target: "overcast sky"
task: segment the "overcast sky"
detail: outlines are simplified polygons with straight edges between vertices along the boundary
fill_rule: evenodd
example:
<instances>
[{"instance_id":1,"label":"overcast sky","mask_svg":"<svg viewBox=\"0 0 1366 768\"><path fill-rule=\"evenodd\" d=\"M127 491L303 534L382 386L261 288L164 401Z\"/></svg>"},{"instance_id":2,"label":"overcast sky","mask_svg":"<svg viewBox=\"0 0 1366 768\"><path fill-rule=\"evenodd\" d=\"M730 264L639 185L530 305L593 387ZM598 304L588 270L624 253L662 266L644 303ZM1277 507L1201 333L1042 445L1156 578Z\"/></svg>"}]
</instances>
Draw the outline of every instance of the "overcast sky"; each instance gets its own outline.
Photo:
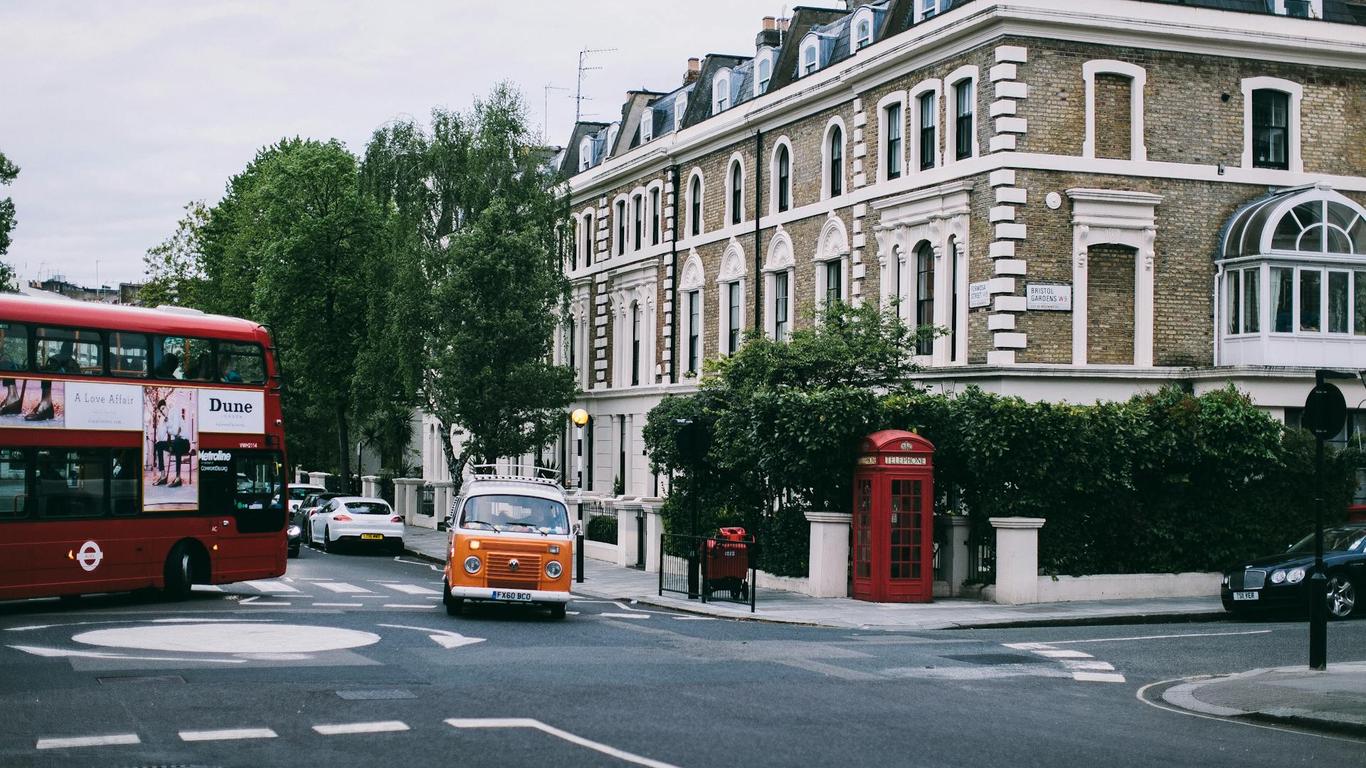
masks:
<instances>
[{"instance_id":1,"label":"overcast sky","mask_svg":"<svg viewBox=\"0 0 1366 768\"><path fill-rule=\"evenodd\" d=\"M687 57L715 53L751 54L762 16L784 14L784 0L611 0L260 2L241 0L214 2L56 2L52 0L0 0L0 151L23 170L13 186L0 187L0 197L13 196L19 221L7 259L26 280L58 275L84 285L140 280L144 252L170 235L188 200L218 201L230 176L242 169L260 147L286 136L337 138L359 154L373 129L398 116L426 117L434 106L463 110L499 80L508 79L522 88L534 123L541 125L546 83L569 89L551 92L546 123L551 144L566 142L574 112L572 96L580 48L617 48L592 56L584 87L586 117L615 120L627 88L670 89L681 83ZM808 0L807 5L842 7L840 0Z\"/></svg>"}]
</instances>

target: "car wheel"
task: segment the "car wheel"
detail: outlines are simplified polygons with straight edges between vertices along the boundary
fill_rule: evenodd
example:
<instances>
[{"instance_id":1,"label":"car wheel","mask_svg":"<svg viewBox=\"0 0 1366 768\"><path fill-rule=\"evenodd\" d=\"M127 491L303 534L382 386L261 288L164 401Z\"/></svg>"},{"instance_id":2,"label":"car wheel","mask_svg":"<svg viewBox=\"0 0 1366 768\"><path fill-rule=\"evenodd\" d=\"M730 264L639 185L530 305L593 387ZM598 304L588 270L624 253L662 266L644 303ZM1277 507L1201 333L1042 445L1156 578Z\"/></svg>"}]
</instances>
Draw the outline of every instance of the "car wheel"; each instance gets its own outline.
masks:
<instances>
[{"instance_id":1,"label":"car wheel","mask_svg":"<svg viewBox=\"0 0 1366 768\"><path fill-rule=\"evenodd\" d=\"M321 547L322 551L326 553L331 553L333 548L329 538L330 536L329 529L325 527Z\"/></svg>"},{"instance_id":2,"label":"car wheel","mask_svg":"<svg viewBox=\"0 0 1366 768\"><path fill-rule=\"evenodd\" d=\"M190 596L193 579L193 559L189 548L184 542L173 547L167 558L164 568L164 593L167 598L174 601L181 601L186 599Z\"/></svg>"},{"instance_id":3,"label":"car wheel","mask_svg":"<svg viewBox=\"0 0 1366 768\"><path fill-rule=\"evenodd\" d=\"M567 607L566 603L555 603L550 606L550 612L552 619L561 620L566 617Z\"/></svg>"},{"instance_id":4,"label":"car wheel","mask_svg":"<svg viewBox=\"0 0 1366 768\"><path fill-rule=\"evenodd\" d=\"M1328 614L1335 619L1347 619L1354 615L1358 598L1356 587L1351 578L1344 574L1339 573L1330 575L1327 587Z\"/></svg>"},{"instance_id":5,"label":"car wheel","mask_svg":"<svg viewBox=\"0 0 1366 768\"><path fill-rule=\"evenodd\" d=\"M449 587L443 579L442 589L443 597L443 602L446 612L450 616L458 616L464 613L464 600L461 598L456 598L451 595Z\"/></svg>"},{"instance_id":6,"label":"car wheel","mask_svg":"<svg viewBox=\"0 0 1366 768\"><path fill-rule=\"evenodd\" d=\"M397 555L403 554L404 550L404 543L402 539L397 539L392 542L390 546L392 554Z\"/></svg>"},{"instance_id":7,"label":"car wheel","mask_svg":"<svg viewBox=\"0 0 1366 768\"><path fill-rule=\"evenodd\" d=\"M300 553L300 546L292 546L288 548L287 554L288 558L298 558Z\"/></svg>"}]
</instances>

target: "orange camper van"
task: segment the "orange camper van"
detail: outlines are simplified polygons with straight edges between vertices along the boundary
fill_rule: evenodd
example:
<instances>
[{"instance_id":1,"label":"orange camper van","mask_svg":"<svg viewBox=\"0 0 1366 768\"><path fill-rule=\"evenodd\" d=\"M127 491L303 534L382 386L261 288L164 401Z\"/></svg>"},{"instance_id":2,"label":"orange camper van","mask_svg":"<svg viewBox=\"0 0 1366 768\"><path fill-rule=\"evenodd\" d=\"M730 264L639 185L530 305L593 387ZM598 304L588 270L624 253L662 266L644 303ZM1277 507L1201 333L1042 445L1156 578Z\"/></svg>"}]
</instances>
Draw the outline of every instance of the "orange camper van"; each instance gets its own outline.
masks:
<instances>
[{"instance_id":1,"label":"orange camper van","mask_svg":"<svg viewBox=\"0 0 1366 768\"><path fill-rule=\"evenodd\" d=\"M447 527L449 533L448 556L444 572L443 599L448 615L461 615L467 601L546 606L554 618L564 618L570 598L573 539L564 494L553 471L534 467L477 465L448 514Z\"/></svg>"}]
</instances>

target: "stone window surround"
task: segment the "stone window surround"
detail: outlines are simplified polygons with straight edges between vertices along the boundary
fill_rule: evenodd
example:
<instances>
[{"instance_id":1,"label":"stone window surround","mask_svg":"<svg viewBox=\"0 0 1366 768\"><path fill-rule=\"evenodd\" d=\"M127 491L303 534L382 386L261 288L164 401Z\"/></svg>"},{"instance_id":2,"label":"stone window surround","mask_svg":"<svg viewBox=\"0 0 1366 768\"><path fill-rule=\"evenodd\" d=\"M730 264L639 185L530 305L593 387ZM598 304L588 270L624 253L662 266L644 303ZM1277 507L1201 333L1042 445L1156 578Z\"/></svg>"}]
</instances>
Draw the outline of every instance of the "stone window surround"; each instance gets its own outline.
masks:
<instances>
[{"instance_id":1,"label":"stone window surround","mask_svg":"<svg viewBox=\"0 0 1366 768\"><path fill-rule=\"evenodd\" d=\"M649 245L656 245L664 243L666 239L666 220L665 213L666 205L665 201L666 197L664 181L657 179L645 185L645 195L644 199L649 209L646 220L645 235L650 241ZM654 217L658 216L658 226L660 243L654 243L653 236ZM654 191L658 192L659 205L656 210L652 201L652 195Z\"/></svg>"},{"instance_id":2,"label":"stone window surround","mask_svg":"<svg viewBox=\"0 0 1366 768\"><path fill-rule=\"evenodd\" d=\"M745 190L747 175L742 154L737 151L731 155L727 162L724 182L725 186L723 227L745 222ZM734 196L733 181L734 173L737 166L740 172L740 200L741 208L738 222L733 217L732 203Z\"/></svg>"},{"instance_id":3,"label":"stone window surround","mask_svg":"<svg viewBox=\"0 0 1366 768\"><path fill-rule=\"evenodd\" d=\"M674 130L676 132L682 129L682 125L688 101L686 93L675 96L674 105L674 112L673 116Z\"/></svg>"},{"instance_id":4,"label":"stone window surround","mask_svg":"<svg viewBox=\"0 0 1366 768\"><path fill-rule=\"evenodd\" d=\"M788 212L797 207L795 196L795 185L793 181L795 174L795 160L796 156L788 136L784 134L778 137L775 142L770 157L770 166L769 215L778 215L786 212L780 212L778 208L778 183L779 179L778 166L778 151L780 147L786 147L788 160Z\"/></svg>"},{"instance_id":5,"label":"stone window surround","mask_svg":"<svg viewBox=\"0 0 1366 768\"><path fill-rule=\"evenodd\" d=\"M865 5L858 8L853 15L850 25L851 48L855 52L875 42L876 28L873 9ZM867 38L862 37L860 25L867 23Z\"/></svg>"},{"instance_id":6,"label":"stone window surround","mask_svg":"<svg viewBox=\"0 0 1366 768\"><path fill-rule=\"evenodd\" d=\"M1118 190L1072 188L1065 191L1073 206L1073 302L1072 323L1073 338L1072 365L1086 365L1088 352L1088 270L1089 248L1094 245L1120 245L1135 248L1134 342L1134 366L1150 368L1153 364L1154 313L1154 274L1155 208L1162 200L1161 196L1148 193Z\"/></svg>"},{"instance_id":7,"label":"stone window surround","mask_svg":"<svg viewBox=\"0 0 1366 768\"><path fill-rule=\"evenodd\" d=\"M936 107L934 111L935 131L935 155L933 167L940 167L943 163L943 141L945 134L941 124L942 110L938 107L943 104L943 81L931 78L917 83L908 93L908 109L906 113L906 122L912 128L902 140L910 145L910 164L904 168L903 175L920 172L923 166L920 145L921 116L920 97L928 93L933 93Z\"/></svg>"},{"instance_id":8,"label":"stone window surround","mask_svg":"<svg viewBox=\"0 0 1366 768\"><path fill-rule=\"evenodd\" d=\"M1293 81L1273 77L1260 76L1242 79L1241 88L1243 99L1243 143L1242 168L1253 169L1253 125L1252 106L1253 92L1259 90L1271 90L1283 92L1289 96L1289 111L1287 133L1288 172L1303 173L1303 165L1301 139L1303 86Z\"/></svg>"},{"instance_id":9,"label":"stone window surround","mask_svg":"<svg viewBox=\"0 0 1366 768\"><path fill-rule=\"evenodd\" d=\"M1130 160L1142 162L1147 161L1144 120L1144 92L1146 84L1146 70L1137 65L1115 60L1091 60L1083 63L1083 74L1085 89L1085 136L1083 146L1083 158L1095 159L1096 136L1095 77L1100 74L1112 74L1129 78L1130 85Z\"/></svg>"},{"instance_id":10,"label":"stone window surround","mask_svg":"<svg viewBox=\"0 0 1366 768\"><path fill-rule=\"evenodd\" d=\"M776 305L775 276L779 273L786 273L788 277L788 338L794 326L796 301L795 284L795 263L791 236L780 226L772 236L763 270L763 284L767 305L764 320L764 333L771 339L776 338Z\"/></svg>"},{"instance_id":11,"label":"stone window surround","mask_svg":"<svg viewBox=\"0 0 1366 768\"><path fill-rule=\"evenodd\" d=\"M821 68L821 53L820 48L821 44L819 36L813 32L808 32L804 37L800 45L799 68L799 78L812 74Z\"/></svg>"},{"instance_id":12,"label":"stone window surround","mask_svg":"<svg viewBox=\"0 0 1366 768\"><path fill-rule=\"evenodd\" d=\"M697 375L701 375L700 367L705 355L704 347L705 329L705 270L700 256L693 249L689 254L684 264L677 293L679 298L677 310L679 319L679 348L681 363L679 370L684 373L689 371L688 341L695 329L698 340L698 369L693 371ZM691 328L691 318L688 301L688 295L697 290L699 299L698 328Z\"/></svg>"},{"instance_id":13,"label":"stone window surround","mask_svg":"<svg viewBox=\"0 0 1366 768\"><path fill-rule=\"evenodd\" d=\"M645 246L648 239L650 222L649 213L649 196L647 188L642 185L633 189L630 193L628 208L628 251L638 251ZM635 228L638 216L641 224L638 238Z\"/></svg>"},{"instance_id":14,"label":"stone window surround","mask_svg":"<svg viewBox=\"0 0 1366 768\"><path fill-rule=\"evenodd\" d=\"M832 172L832 164L830 155L831 135L832 129L837 127L840 131L841 160L840 166L837 170L842 181L841 186L841 198L850 192L849 181L846 167L849 161L849 135L842 118L836 115L828 121L822 134L821 151L821 194L819 198L823 201L831 199L830 190L830 183Z\"/></svg>"},{"instance_id":15,"label":"stone window surround","mask_svg":"<svg viewBox=\"0 0 1366 768\"><path fill-rule=\"evenodd\" d=\"M729 283L739 282L742 299L739 306L739 324L742 337L745 324L745 304L744 297L746 274L746 262L743 248L736 239L732 237L723 254L716 282L718 289L718 356L725 356L730 329L729 308Z\"/></svg>"},{"instance_id":16,"label":"stone window surround","mask_svg":"<svg viewBox=\"0 0 1366 768\"><path fill-rule=\"evenodd\" d=\"M574 357L577 364L574 374L576 383L581 389L588 389L593 358L590 352L590 297L587 284L575 289L570 305L570 314L574 324L574 338L570 342L576 345L577 352Z\"/></svg>"},{"instance_id":17,"label":"stone window surround","mask_svg":"<svg viewBox=\"0 0 1366 768\"><path fill-rule=\"evenodd\" d=\"M684 188L685 200L685 208L689 225L685 231L689 237L695 231L699 236L706 233L705 224L705 179L702 170L695 166L689 173L687 183ZM698 198L696 208L699 221L693 222L694 202L692 198L692 193L694 186L694 178L697 182Z\"/></svg>"},{"instance_id":18,"label":"stone window surround","mask_svg":"<svg viewBox=\"0 0 1366 768\"><path fill-rule=\"evenodd\" d=\"M899 90L885 96L877 102L876 113L878 125L877 156L877 182L882 183L888 181L887 145L889 140L886 110L893 105L900 106L901 123L900 178L905 178L911 172L911 166L908 165L907 150L909 136L908 127L907 92Z\"/></svg>"},{"instance_id":19,"label":"stone window surround","mask_svg":"<svg viewBox=\"0 0 1366 768\"><path fill-rule=\"evenodd\" d=\"M817 245L812 258L815 272L813 306L823 310L826 303L826 294L827 290L825 264L834 261L839 261L841 276L840 297L842 301L848 301L850 287L849 272L849 264L851 252L847 232L842 219L831 212L822 227L817 240Z\"/></svg>"},{"instance_id":20,"label":"stone window surround","mask_svg":"<svg viewBox=\"0 0 1366 768\"><path fill-rule=\"evenodd\" d=\"M873 203L873 209L881 212L880 222L873 230L877 242L882 306L889 306L893 297L900 295L898 314L907 323L914 323L915 295L914 255L919 244L929 242L935 257L934 326L950 327L952 321L951 313L956 313L958 321L957 355L949 349L950 339L947 335L935 338L931 355L914 357L917 363L928 366L965 365L967 360L968 318L968 257L971 181L957 181L884 199ZM950 284L954 271L945 258L951 242L955 248L952 257L957 260L958 306L950 306L955 291ZM896 267L899 286L890 285L892 267Z\"/></svg>"},{"instance_id":21,"label":"stone window surround","mask_svg":"<svg viewBox=\"0 0 1366 768\"><path fill-rule=\"evenodd\" d=\"M619 193L613 200L610 208L612 217L611 235L611 241L609 249L609 257L622 255L631 249L629 246L631 238L631 205L629 193Z\"/></svg>"},{"instance_id":22,"label":"stone window surround","mask_svg":"<svg viewBox=\"0 0 1366 768\"><path fill-rule=\"evenodd\" d=\"M592 156L593 138L591 135L582 137L579 147L579 171L582 172L592 167Z\"/></svg>"},{"instance_id":23,"label":"stone window surround","mask_svg":"<svg viewBox=\"0 0 1366 768\"><path fill-rule=\"evenodd\" d=\"M773 67L776 63L776 54L773 48L766 46L761 46L754 57L753 72L753 97L757 98L765 93L767 83L771 80ZM768 64L769 74L767 79L761 77L761 69L764 64Z\"/></svg>"},{"instance_id":24,"label":"stone window surround","mask_svg":"<svg viewBox=\"0 0 1366 768\"><path fill-rule=\"evenodd\" d=\"M641 344L640 363L640 387L654 383L656 345L651 341L657 338L656 323L656 284L653 272L645 272L643 277L624 280L611 293L611 310L614 316L613 360L618 361L613 367L612 387L622 388L631 387L632 336L631 307L638 306L641 314L640 331Z\"/></svg>"},{"instance_id":25,"label":"stone window surround","mask_svg":"<svg viewBox=\"0 0 1366 768\"><path fill-rule=\"evenodd\" d=\"M725 111L732 106L731 91L731 70L727 68L722 68L717 70L712 79L712 109L711 114L715 115Z\"/></svg>"},{"instance_id":26,"label":"stone window surround","mask_svg":"<svg viewBox=\"0 0 1366 768\"><path fill-rule=\"evenodd\" d=\"M981 114L980 103L980 71L976 65L966 65L953 71L942 81L945 94L953 94L953 99L943 99L945 118L943 162L947 164L959 162L978 157L980 153L977 132L978 121ZM957 88L964 80L971 81L973 109L973 129L971 133L971 151L970 156L960 161L956 156L957 128Z\"/></svg>"},{"instance_id":27,"label":"stone window surround","mask_svg":"<svg viewBox=\"0 0 1366 768\"><path fill-rule=\"evenodd\" d=\"M595 220L597 212L595 206L588 206L581 210L576 219L576 224L579 243L579 268L584 268L591 265L595 261L596 249L596 221L590 227L590 218Z\"/></svg>"}]
</instances>

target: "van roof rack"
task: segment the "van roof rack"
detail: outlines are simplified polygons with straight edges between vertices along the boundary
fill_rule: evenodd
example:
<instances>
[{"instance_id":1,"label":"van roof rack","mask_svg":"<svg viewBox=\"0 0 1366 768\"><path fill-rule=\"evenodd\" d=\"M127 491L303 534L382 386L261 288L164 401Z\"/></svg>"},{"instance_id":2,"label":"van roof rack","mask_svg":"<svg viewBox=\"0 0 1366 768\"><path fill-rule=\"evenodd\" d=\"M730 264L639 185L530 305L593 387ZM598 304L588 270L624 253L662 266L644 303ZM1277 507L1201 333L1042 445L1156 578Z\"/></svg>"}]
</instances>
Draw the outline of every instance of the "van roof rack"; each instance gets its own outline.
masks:
<instances>
[{"instance_id":1,"label":"van roof rack","mask_svg":"<svg viewBox=\"0 0 1366 768\"><path fill-rule=\"evenodd\" d=\"M554 469L528 464L474 464L469 466L472 472L471 481L482 481L487 480L533 482L558 487L560 479L560 472Z\"/></svg>"}]
</instances>

